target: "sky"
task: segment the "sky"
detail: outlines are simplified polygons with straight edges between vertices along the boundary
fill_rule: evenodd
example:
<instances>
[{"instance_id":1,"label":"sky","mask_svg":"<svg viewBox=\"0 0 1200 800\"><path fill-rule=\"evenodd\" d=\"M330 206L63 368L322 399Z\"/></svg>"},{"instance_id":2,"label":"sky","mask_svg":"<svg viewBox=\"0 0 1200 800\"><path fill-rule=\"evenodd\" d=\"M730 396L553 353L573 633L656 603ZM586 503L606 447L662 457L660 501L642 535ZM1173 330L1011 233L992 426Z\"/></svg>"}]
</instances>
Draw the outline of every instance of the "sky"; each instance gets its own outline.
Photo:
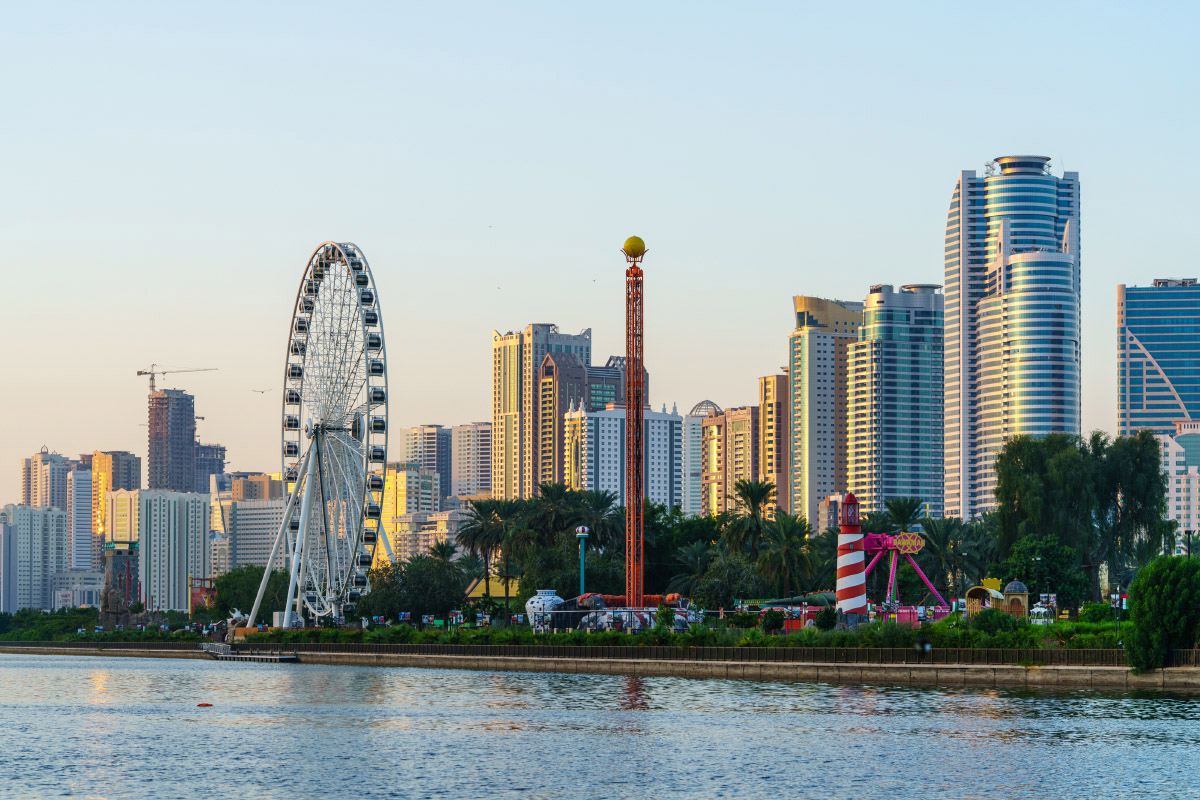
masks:
<instances>
[{"instance_id":1,"label":"sky","mask_svg":"<svg viewBox=\"0 0 1200 800\"><path fill-rule=\"evenodd\" d=\"M756 402L757 379L784 365L795 293L861 301L872 284L941 283L945 217L957 173L1009 153L1050 155L1053 171L1081 173L1083 428L1115 431L1116 286L1200 274L1188 238L1200 168L1194 154L1200 90L1196 6L1087 3L908 3L79 3L5 3L0 48L5 108L0 123L0 504L19 500L18 462L44 446L67 455L118 448L146 455L147 379L134 373L153 364L217 370L159 379L195 394L200 438L226 444L230 470L279 470L280 386L292 306L307 257L324 240L359 244L375 273L387 335L391 425L490 420L491 334L545 321L572 332L591 327L595 362L623 352L623 240L633 233L646 239L646 356L654 404L686 410L704 398L726 407Z\"/></svg>"}]
</instances>

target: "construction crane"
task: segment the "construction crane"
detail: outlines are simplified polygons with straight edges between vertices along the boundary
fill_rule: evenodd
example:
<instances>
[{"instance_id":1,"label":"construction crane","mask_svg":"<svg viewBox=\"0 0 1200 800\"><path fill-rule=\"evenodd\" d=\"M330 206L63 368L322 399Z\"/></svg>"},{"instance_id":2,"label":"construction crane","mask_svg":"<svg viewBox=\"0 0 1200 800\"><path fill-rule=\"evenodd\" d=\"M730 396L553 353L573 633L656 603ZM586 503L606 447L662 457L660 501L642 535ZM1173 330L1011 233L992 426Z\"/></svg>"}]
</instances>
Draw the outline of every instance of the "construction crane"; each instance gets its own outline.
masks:
<instances>
[{"instance_id":1,"label":"construction crane","mask_svg":"<svg viewBox=\"0 0 1200 800\"><path fill-rule=\"evenodd\" d=\"M156 391L155 384L155 376L168 374L198 372L209 371L216 371L218 368L195 368L177 369L161 370L157 368L158 364L152 364L149 370L138 370L136 374L139 376L149 376L149 391L152 393Z\"/></svg>"}]
</instances>

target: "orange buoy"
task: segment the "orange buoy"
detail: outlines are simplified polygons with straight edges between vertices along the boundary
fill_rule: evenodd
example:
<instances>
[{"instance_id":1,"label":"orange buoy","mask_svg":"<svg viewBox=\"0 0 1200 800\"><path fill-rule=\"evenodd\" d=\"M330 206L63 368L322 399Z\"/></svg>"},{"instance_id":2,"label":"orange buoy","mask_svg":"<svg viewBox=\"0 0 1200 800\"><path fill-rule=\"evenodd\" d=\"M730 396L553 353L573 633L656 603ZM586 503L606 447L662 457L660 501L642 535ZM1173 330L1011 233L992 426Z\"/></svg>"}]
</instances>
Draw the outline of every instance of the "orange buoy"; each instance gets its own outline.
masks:
<instances>
[{"instance_id":1,"label":"orange buoy","mask_svg":"<svg viewBox=\"0 0 1200 800\"><path fill-rule=\"evenodd\" d=\"M213 704L209 703L200 703L199 702L198 707L212 707Z\"/></svg>"}]
</instances>

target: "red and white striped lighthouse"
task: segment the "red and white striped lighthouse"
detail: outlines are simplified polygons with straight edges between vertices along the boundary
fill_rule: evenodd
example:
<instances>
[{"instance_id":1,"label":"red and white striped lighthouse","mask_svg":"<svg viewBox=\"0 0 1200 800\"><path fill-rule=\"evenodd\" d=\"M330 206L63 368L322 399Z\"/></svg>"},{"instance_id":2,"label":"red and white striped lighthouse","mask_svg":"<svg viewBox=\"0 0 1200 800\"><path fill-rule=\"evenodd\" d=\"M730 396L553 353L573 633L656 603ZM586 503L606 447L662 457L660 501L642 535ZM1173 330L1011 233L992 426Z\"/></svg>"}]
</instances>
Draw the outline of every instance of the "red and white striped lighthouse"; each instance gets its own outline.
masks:
<instances>
[{"instance_id":1,"label":"red and white striped lighthouse","mask_svg":"<svg viewBox=\"0 0 1200 800\"><path fill-rule=\"evenodd\" d=\"M864 567L865 561L864 543L859 520L859 505L853 493L847 493L839 509L840 531L838 537L836 587L836 602L838 611L848 614L867 614Z\"/></svg>"}]
</instances>

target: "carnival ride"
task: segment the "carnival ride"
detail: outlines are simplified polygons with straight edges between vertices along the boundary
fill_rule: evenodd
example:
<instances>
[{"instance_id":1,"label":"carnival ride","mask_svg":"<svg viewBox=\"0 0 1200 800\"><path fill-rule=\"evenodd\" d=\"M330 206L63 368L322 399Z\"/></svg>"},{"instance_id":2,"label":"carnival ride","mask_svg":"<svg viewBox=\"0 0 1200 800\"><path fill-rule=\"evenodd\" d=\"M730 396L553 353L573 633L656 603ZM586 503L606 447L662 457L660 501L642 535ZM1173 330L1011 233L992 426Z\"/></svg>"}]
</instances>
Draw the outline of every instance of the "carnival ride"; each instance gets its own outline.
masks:
<instances>
[{"instance_id":1,"label":"carnival ride","mask_svg":"<svg viewBox=\"0 0 1200 800\"><path fill-rule=\"evenodd\" d=\"M387 364L382 315L376 284L366 258L355 244L329 241L318 246L306 264L294 302L284 362L281 422L282 473L288 492L285 509L248 622L251 628L257 619L270 575L276 565L286 565L289 573L287 595L280 623L283 628L303 625L305 620L334 624L354 611L354 605L368 588L368 574L378 543L387 446L388 420ZM390 542L384 537L384 548L391 559Z\"/></svg>"}]
</instances>

